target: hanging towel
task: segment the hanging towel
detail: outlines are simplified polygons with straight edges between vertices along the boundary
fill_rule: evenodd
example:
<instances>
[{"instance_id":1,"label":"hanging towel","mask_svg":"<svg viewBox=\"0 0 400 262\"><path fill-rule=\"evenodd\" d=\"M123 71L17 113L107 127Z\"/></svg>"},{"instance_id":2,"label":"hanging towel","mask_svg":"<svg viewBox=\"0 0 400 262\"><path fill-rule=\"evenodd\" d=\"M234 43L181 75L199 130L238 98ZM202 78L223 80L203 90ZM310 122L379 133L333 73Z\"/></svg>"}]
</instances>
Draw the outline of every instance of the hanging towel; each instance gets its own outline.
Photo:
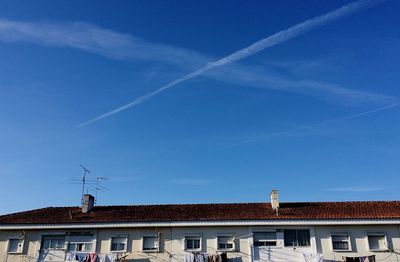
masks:
<instances>
[{"instance_id":1,"label":"hanging towel","mask_svg":"<svg viewBox=\"0 0 400 262\"><path fill-rule=\"evenodd\" d=\"M98 254L97 257L97 262L106 262L106 255L104 254Z\"/></svg>"},{"instance_id":2,"label":"hanging towel","mask_svg":"<svg viewBox=\"0 0 400 262\"><path fill-rule=\"evenodd\" d=\"M66 257L65 261L66 260L67 261L75 261L75 252L67 252Z\"/></svg>"},{"instance_id":3,"label":"hanging towel","mask_svg":"<svg viewBox=\"0 0 400 262\"><path fill-rule=\"evenodd\" d=\"M79 261L80 262L85 262L86 258L86 255L88 254L84 253L76 253L75 259Z\"/></svg>"},{"instance_id":4,"label":"hanging towel","mask_svg":"<svg viewBox=\"0 0 400 262\"><path fill-rule=\"evenodd\" d=\"M184 262L194 262L194 257L193 253L187 252L185 252L184 255Z\"/></svg>"},{"instance_id":5,"label":"hanging towel","mask_svg":"<svg viewBox=\"0 0 400 262\"><path fill-rule=\"evenodd\" d=\"M317 254L306 252L307 253L303 253L304 259L305 262L323 262L323 255L321 254Z\"/></svg>"},{"instance_id":6,"label":"hanging towel","mask_svg":"<svg viewBox=\"0 0 400 262\"><path fill-rule=\"evenodd\" d=\"M113 262L117 261L117 254L113 253L111 254L107 254L105 260L105 262Z\"/></svg>"},{"instance_id":7,"label":"hanging towel","mask_svg":"<svg viewBox=\"0 0 400 262\"><path fill-rule=\"evenodd\" d=\"M89 256L88 260L90 262L96 262L97 256L95 253L91 253L87 255Z\"/></svg>"}]
</instances>

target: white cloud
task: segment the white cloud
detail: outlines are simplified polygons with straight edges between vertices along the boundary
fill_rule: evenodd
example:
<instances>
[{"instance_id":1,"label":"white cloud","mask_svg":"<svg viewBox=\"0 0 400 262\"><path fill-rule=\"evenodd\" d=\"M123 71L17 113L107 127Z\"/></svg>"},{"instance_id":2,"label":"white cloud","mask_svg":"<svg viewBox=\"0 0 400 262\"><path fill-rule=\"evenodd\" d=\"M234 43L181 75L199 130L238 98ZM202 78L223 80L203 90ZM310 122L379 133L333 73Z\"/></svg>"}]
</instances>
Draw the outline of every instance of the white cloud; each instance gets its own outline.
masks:
<instances>
[{"instance_id":1,"label":"white cloud","mask_svg":"<svg viewBox=\"0 0 400 262\"><path fill-rule=\"evenodd\" d=\"M158 94L181 83L201 75L220 81L232 84L283 91L309 95L346 104L373 103L392 103L398 100L393 97L362 90L355 90L329 83L298 79L292 79L275 73L259 66L245 66L234 63L238 61L271 47L289 40L314 29L371 6L380 2L373 0L361 0L342 7L326 14L305 21L287 29L276 33L252 44L220 59L216 60L210 56L182 48L147 41L130 35L117 32L86 23L33 23L0 19L0 41L11 42L29 42L46 46L75 48L80 50L97 54L110 58L137 62L138 61L171 65L178 68L183 72L193 71L176 79L120 107L114 109L79 125L84 126L129 108L140 104Z\"/></svg>"},{"instance_id":2,"label":"white cloud","mask_svg":"<svg viewBox=\"0 0 400 262\"><path fill-rule=\"evenodd\" d=\"M0 40L7 42L28 42L40 45L56 47L67 47L74 48L104 56L108 58L131 61L145 61L170 64L178 66L183 68L187 67L191 68L200 66L206 62L208 58L195 52L181 48L177 48L163 44L153 43L130 35L117 32L102 28L92 24L75 22L76 23L35 23L5 20L3 18L0 22Z\"/></svg>"}]
</instances>

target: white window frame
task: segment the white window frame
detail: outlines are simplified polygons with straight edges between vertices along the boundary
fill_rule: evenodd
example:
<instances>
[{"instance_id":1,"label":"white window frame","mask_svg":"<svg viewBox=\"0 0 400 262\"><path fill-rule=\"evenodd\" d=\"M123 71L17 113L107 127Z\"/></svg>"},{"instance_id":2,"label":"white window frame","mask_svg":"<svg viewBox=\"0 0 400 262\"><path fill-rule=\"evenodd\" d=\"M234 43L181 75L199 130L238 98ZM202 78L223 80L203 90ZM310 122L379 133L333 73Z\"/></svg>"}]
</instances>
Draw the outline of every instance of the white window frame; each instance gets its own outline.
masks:
<instances>
[{"instance_id":1,"label":"white window frame","mask_svg":"<svg viewBox=\"0 0 400 262\"><path fill-rule=\"evenodd\" d=\"M96 240L96 236L94 233L90 232L68 232L66 238L66 246L65 248L67 252L73 251L72 252L88 253L95 252L97 244ZM76 250L70 250L70 245L77 245L80 244L84 244L82 245L91 244L92 246L90 250L84 250L80 251L75 249ZM90 239L90 241L84 240L84 238Z\"/></svg>"},{"instance_id":2,"label":"white window frame","mask_svg":"<svg viewBox=\"0 0 400 262\"><path fill-rule=\"evenodd\" d=\"M277 233L279 233L275 230L273 231L257 231L253 232L253 245L255 248L255 242L260 242L275 243L275 245L257 246L260 247L277 248L278 246L278 237ZM257 234L262 234L265 233L274 233L275 235L275 239L267 239L260 241L256 241L254 240L254 236Z\"/></svg>"},{"instance_id":3,"label":"white window frame","mask_svg":"<svg viewBox=\"0 0 400 262\"><path fill-rule=\"evenodd\" d=\"M184 250L187 251L201 251L202 249L202 236L197 234L189 234L185 236L184 241ZM187 240L196 240L194 239L199 239L199 248L193 249L188 249L187 246Z\"/></svg>"},{"instance_id":4,"label":"white window frame","mask_svg":"<svg viewBox=\"0 0 400 262\"><path fill-rule=\"evenodd\" d=\"M388 246L387 237L385 233L373 232L375 233L368 232L366 238L367 242L368 250L374 252L379 252L386 251L388 250ZM384 241L386 244L386 246L381 249L371 249L369 241L369 237L384 237Z\"/></svg>"},{"instance_id":5,"label":"white window frame","mask_svg":"<svg viewBox=\"0 0 400 262\"><path fill-rule=\"evenodd\" d=\"M155 253L159 252L160 248L160 236L158 235L146 235L142 237L142 252L147 253ZM145 249L145 245L144 247L145 242L145 238L155 238L156 240L156 248L154 249Z\"/></svg>"},{"instance_id":6,"label":"white window frame","mask_svg":"<svg viewBox=\"0 0 400 262\"><path fill-rule=\"evenodd\" d=\"M73 242L68 242L67 250L68 252L72 252L89 253L94 252L95 248L95 243L94 241L90 242L76 241L71 241ZM70 245L81 245L82 243L82 245L91 244L92 246L90 250L70 250Z\"/></svg>"},{"instance_id":7,"label":"white window frame","mask_svg":"<svg viewBox=\"0 0 400 262\"><path fill-rule=\"evenodd\" d=\"M345 252L352 251L351 237L350 234L346 233L331 233L331 238L330 236L331 244L332 251L337 252ZM343 237L347 237L348 249L334 249L333 241L333 237L336 237L334 236Z\"/></svg>"},{"instance_id":8,"label":"white window frame","mask_svg":"<svg viewBox=\"0 0 400 262\"><path fill-rule=\"evenodd\" d=\"M110 253L123 253L127 252L128 238L127 236L112 236L110 239L110 245L109 249ZM124 245L124 249L122 250L112 250L113 240L114 239L116 238L121 238L125 239Z\"/></svg>"},{"instance_id":9,"label":"white window frame","mask_svg":"<svg viewBox=\"0 0 400 262\"><path fill-rule=\"evenodd\" d=\"M6 253L11 254L19 254L23 253L24 243L24 239L23 239L16 237L14 238L9 238L7 244L7 248ZM14 252L9 250L10 246L10 241L14 241L12 240L17 240L18 242L18 250Z\"/></svg>"},{"instance_id":10,"label":"white window frame","mask_svg":"<svg viewBox=\"0 0 400 262\"><path fill-rule=\"evenodd\" d=\"M235 239L234 235L229 234L221 234L217 235L217 250L220 251L234 251L236 250L236 246ZM219 245L220 241L218 240L221 238L231 238L231 240L228 240L226 244L232 243L232 248L220 248Z\"/></svg>"}]
</instances>

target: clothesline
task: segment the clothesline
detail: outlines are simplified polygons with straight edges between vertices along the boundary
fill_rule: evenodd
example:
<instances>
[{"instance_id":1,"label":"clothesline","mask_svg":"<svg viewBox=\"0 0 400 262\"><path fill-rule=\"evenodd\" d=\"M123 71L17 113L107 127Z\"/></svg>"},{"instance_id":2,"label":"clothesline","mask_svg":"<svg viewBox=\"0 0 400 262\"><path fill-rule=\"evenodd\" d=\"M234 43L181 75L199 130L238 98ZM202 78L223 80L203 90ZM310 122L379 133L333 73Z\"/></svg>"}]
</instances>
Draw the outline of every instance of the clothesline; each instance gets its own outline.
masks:
<instances>
[{"instance_id":1,"label":"clothesline","mask_svg":"<svg viewBox=\"0 0 400 262\"><path fill-rule=\"evenodd\" d=\"M376 261L375 256L376 255L372 255L368 256L352 257L342 257L345 262L374 262Z\"/></svg>"},{"instance_id":2,"label":"clothesline","mask_svg":"<svg viewBox=\"0 0 400 262\"><path fill-rule=\"evenodd\" d=\"M118 258L118 256L116 253L106 254L87 253L83 252L82 252L71 251L66 253L66 257L65 260L68 261L90 262L116 262Z\"/></svg>"},{"instance_id":3,"label":"clothesline","mask_svg":"<svg viewBox=\"0 0 400 262\"><path fill-rule=\"evenodd\" d=\"M185 252L184 258L184 262L226 262L228 261L226 252L209 254L210 253L192 252Z\"/></svg>"}]
</instances>

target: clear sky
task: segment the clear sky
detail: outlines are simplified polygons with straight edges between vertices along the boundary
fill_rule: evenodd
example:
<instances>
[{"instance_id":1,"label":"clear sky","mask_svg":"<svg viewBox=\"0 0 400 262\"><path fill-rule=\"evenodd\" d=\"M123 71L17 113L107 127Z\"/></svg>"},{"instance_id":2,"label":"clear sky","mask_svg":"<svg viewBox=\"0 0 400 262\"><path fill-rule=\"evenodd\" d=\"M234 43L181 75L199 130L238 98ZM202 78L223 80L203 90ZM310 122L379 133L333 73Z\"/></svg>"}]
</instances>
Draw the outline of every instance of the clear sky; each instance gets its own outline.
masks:
<instances>
[{"instance_id":1,"label":"clear sky","mask_svg":"<svg viewBox=\"0 0 400 262\"><path fill-rule=\"evenodd\" d=\"M243 58L221 65L214 62L259 41L305 21L335 10L352 2L345 1L42 1L2 1L0 12L0 214L48 206L80 205L81 187L75 182L82 174L81 163L91 170L89 178L108 177L102 184L108 190L99 193L98 205L170 203L249 202L268 201L270 189L279 189L281 201L399 200L400 146L400 28L400 1L367 2L368 6L327 22L318 23L314 28L294 33L272 46L265 46ZM155 95L146 96L168 84L209 66L216 67L178 83ZM88 124L84 123L140 98L139 102L126 109Z\"/></svg>"}]
</instances>

